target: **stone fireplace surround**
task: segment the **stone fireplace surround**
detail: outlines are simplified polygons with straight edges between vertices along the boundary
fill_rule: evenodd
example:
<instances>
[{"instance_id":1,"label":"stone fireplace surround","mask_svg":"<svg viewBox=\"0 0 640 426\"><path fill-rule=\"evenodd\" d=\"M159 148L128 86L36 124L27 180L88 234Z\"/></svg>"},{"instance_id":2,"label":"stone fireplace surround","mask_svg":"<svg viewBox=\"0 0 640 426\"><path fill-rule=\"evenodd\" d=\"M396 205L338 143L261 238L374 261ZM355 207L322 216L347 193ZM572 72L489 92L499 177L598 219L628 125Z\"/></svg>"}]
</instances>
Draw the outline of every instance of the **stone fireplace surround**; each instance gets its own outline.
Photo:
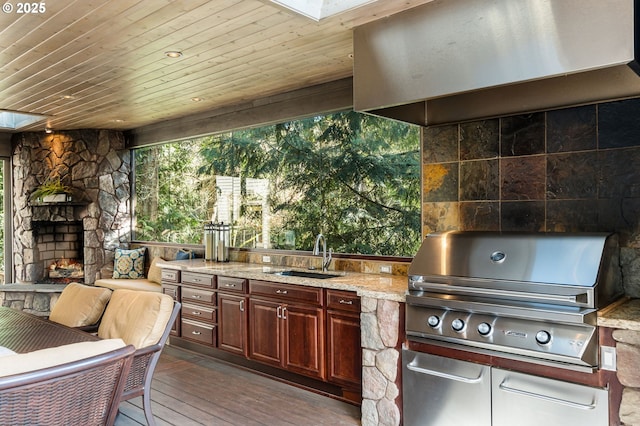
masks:
<instances>
[{"instance_id":1,"label":"stone fireplace surround","mask_svg":"<svg viewBox=\"0 0 640 426\"><path fill-rule=\"evenodd\" d=\"M37 242L38 230L47 223L81 224L82 250L86 283L94 283L96 271L113 262L115 248L125 245L130 241L130 179L131 163L129 150L125 149L124 135L120 132L105 130L75 130L48 134L35 132L16 134L12 140L13 206L14 233L13 244L13 257L15 281L19 283L33 283L43 278L45 265L49 260L41 257L47 249ZM47 205L32 202L29 195L48 178L59 178L74 191L72 201ZM66 244L58 247L62 251Z\"/></svg>"}]
</instances>

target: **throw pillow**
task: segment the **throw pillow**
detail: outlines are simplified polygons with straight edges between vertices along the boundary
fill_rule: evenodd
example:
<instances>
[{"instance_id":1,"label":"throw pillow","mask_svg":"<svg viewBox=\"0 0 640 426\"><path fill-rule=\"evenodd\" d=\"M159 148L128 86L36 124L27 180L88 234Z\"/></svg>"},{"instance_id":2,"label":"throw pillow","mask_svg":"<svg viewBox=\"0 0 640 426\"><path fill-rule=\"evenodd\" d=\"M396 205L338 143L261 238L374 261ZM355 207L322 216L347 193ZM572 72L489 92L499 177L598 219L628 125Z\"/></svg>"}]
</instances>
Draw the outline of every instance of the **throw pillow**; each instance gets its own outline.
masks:
<instances>
[{"instance_id":1,"label":"throw pillow","mask_svg":"<svg viewBox=\"0 0 640 426\"><path fill-rule=\"evenodd\" d=\"M135 279L144 278L144 271L146 247L128 250L117 248L115 252L113 279Z\"/></svg>"},{"instance_id":2,"label":"throw pillow","mask_svg":"<svg viewBox=\"0 0 640 426\"><path fill-rule=\"evenodd\" d=\"M163 261L164 259L160 257L155 257L152 261L147 275L147 279L151 281L156 283L161 284L161 280L162 276L161 269L157 264L158 261Z\"/></svg>"},{"instance_id":3,"label":"throw pillow","mask_svg":"<svg viewBox=\"0 0 640 426\"><path fill-rule=\"evenodd\" d=\"M185 249L181 249L177 251L176 255L175 260L182 260L191 259L195 258L195 253L191 250Z\"/></svg>"}]
</instances>

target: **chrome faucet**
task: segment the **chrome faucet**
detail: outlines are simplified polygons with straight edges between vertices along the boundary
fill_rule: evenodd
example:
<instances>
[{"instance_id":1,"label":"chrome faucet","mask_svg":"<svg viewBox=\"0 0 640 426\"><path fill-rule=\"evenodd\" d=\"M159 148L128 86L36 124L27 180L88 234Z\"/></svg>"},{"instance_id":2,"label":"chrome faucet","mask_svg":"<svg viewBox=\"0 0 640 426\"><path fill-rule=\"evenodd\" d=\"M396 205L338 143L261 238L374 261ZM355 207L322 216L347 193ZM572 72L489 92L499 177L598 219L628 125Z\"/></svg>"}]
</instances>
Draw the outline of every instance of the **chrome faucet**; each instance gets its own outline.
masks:
<instances>
[{"instance_id":1,"label":"chrome faucet","mask_svg":"<svg viewBox=\"0 0 640 426\"><path fill-rule=\"evenodd\" d=\"M320 253L319 248L320 244L320 240L322 240L322 271L327 271L329 266L332 259L332 249L330 248L328 254L327 251L326 238L322 234L318 234L316 238L313 254L314 256L318 256Z\"/></svg>"}]
</instances>

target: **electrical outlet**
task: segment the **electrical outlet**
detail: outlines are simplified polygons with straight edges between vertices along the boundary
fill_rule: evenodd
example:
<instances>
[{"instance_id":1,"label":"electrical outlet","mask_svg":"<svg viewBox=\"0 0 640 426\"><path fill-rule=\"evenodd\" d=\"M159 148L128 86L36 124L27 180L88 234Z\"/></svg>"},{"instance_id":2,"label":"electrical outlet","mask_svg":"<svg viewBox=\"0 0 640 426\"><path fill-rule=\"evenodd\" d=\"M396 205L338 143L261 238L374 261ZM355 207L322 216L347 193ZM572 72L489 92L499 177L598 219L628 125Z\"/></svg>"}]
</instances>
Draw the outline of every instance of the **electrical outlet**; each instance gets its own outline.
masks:
<instances>
[{"instance_id":1,"label":"electrical outlet","mask_svg":"<svg viewBox=\"0 0 640 426\"><path fill-rule=\"evenodd\" d=\"M262 256L262 262L265 263L270 263L271 261L271 260L270 256Z\"/></svg>"},{"instance_id":2,"label":"electrical outlet","mask_svg":"<svg viewBox=\"0 0 640 426\"><path fill-rule=\"evenodd\" d=\"M612 371L616 371L617 367L616 347L602 346L600 347L601 351L601 369L606 370Z\"/></svg>"},{"instance_id":3,"label":"electrical outlet","mask_svg":"<svg viewBox=\"0 0 640 426\"><path fill-rule=\"evenodd\" d=\"M386 273L390 274L392 270L391 266L389 265L381 265L379 271L380 269L380 273Z\"/></svg>"}]
</instances>

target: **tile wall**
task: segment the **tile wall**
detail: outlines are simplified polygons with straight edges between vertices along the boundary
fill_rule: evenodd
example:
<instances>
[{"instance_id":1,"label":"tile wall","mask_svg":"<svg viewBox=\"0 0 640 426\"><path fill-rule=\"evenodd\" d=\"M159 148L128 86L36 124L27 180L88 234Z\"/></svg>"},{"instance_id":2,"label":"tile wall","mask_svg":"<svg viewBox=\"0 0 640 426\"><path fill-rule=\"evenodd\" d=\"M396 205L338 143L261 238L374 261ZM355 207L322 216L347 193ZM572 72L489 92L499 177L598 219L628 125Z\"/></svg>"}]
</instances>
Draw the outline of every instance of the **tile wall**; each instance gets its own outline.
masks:
<instances>
[{"instance_id":1,"label":"tile wall","mask_svg":"<svg viewBox=\"0 0 640 426\"><path fill-rule=\"evenodd\" d=\"M640 297L640 98L477 121L425 128L422 163L423 205L422 211L423 233L452 230L471 230L557 232L615 232L619 234L625 291L629 296Z\"/></svg>"}]
</instances>

